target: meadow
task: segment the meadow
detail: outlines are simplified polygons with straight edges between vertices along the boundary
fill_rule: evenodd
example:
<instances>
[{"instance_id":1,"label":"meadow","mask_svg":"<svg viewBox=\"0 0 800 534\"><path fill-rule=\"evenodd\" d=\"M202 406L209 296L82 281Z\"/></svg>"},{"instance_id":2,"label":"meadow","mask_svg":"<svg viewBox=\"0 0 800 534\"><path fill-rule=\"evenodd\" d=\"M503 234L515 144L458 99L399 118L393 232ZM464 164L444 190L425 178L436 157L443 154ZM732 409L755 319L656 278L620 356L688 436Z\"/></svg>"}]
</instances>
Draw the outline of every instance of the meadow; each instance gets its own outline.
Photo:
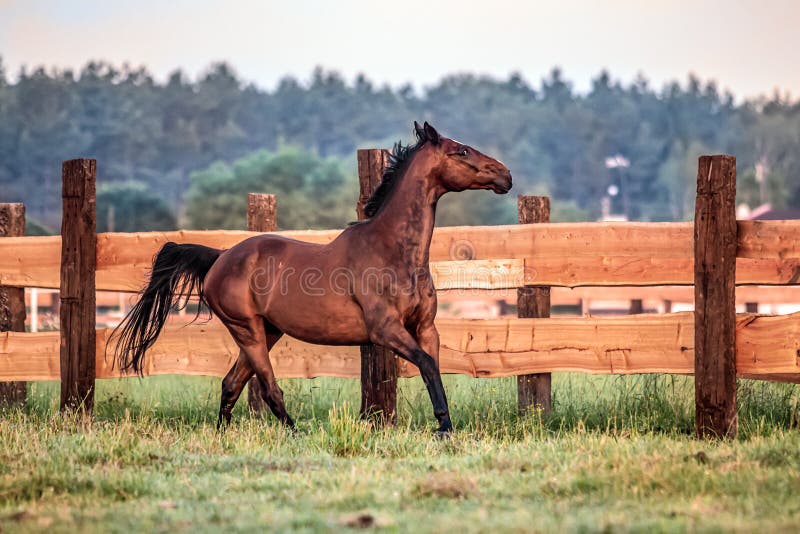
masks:
<instances>
[{"instance_id":1,"label":"meadow","mask_svg":"<svg viewBox=\"0 0 800 534\"><path fill-rule=\"evenodd\" d=\"M398 425L384 429L358 419L359 384L351 379L282 380L290 413L299 421L297 433L286 432L272 417L251 416L242 397L231 426L221 433L215 429L220 380L202 377L164 377L98 381L95 419L91 424L58 415L58 384L31 383L27 408L0 413L0 532L252 531L261 530L311 532L350 529L427 532L544 531L797 531L800 527L800 386L742 380L739 384L739 438L732 441L699 441L693 438L693 378L661 375L596 376L557 374L553 379L554 407L552 414L517 414L515 380L445 376L456 431L450 440L435 439L430 405L420 379L400 379Z\"/></svg>"}]
</instances>

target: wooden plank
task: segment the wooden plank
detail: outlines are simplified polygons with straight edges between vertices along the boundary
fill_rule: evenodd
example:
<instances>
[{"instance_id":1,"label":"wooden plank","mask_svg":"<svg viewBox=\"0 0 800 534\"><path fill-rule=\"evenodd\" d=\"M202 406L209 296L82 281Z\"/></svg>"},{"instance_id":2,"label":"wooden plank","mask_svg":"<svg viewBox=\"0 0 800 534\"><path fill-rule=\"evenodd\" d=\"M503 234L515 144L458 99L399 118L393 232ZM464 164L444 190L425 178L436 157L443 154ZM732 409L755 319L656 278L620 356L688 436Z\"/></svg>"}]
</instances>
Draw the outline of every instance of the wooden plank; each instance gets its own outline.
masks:
<instances>
[{"instance_id":1,"label":"wooden plank","mask_svg":"<svg viewBox=\"0 0 800 534\"><path fill-rule=\"evenodd\" d=\"M692 286L659 286L649 287L622 286L618 287L590 287L568 288L554 288L551 292L551 298L553 305L567 304L576 304L580 299L630 301L638 298L647 301L660 301L669 300L674 302L689 303L694 303L694 290ZM749 302L758 302L763 305L800 304L800 286L736 286L736 297L737 305L744 305ZM490 292L479 292L474 293L490 295ZM751 313L757 312L745 310Z\"/></svg>"},{"instance_id":2,"label":"wooden plank","mask_svg":"<svg viewBox=\"0 0 800 534\"><path fill-rule=\"evenodd\" d=\"M515 289L523 285L541 285L572 288L576 287L625 286L693 285L693 261L686 259L672 259L662 260L624 257L604 258L533 258L493 260L455 261L432 262L430 266L438 290ZM777 267L776 261L737 259L737 284L760 285L778 285L788 283L795 278L792 260L788 259ZM146 275L155 253L136 265L98 267L98 290L136 292L146 283ZM58 282L52 279L50 269L33 266L29 272L21 274L0 270L0 275L6 285L17 286L58 288ZM25 265L33 265L33 255L29 255ZM0 258L0 264L14 262ZM29 242L22 248L34 248ZM147 246L157 252L159 247ZM0 242L0 254L3 250L3 242Z\"/></svg>"},{"instance_id":3,"label":"wooden plank","mask_svg":"<svg viewBox=\"0 0 800 534\"><path fill-rule=\"evenodd\" d=\"M782 259L787 258L800 259L800 220L778 220L774 221L748 220L746 221L737 221L737 257L741 258L764 259Z\"/></svg>"},{"instance_id":4,"label":"wooden plank","mask_svg":"<svg viewBox=\"0 0 800 534\"><path fill-rule=\"evenodd\" d=\"M552 317L548 319L509 318L485 320L437 319L441 340L441 367L443 372L480 377L498 377L547 372L580 372L596 374L673 373L692 374L694 370L694 320L691 312L661 315L650 314L604 318ZM185 326L179 321L169 322L145 360L144 375L173 374L224 376L238 354L238 349L222 324L215 319L208 323ZM748 377L778 375L800 377L800 313L778 316L737 315L737 345L736 369L738 374ZM312 345L283 336L270 354L278 378L310 378L322 376L360 378L359 347L336 347ZM0 332L0 380L54 380L59 378L59 332L26 333ZM106 346L111 329L97 330L97 378L120 377L119 370L113 368L113 346ZM417 375L416 367L402 366L404 377Z\"/></svg>"},{"instance_id":5,"label":"wooden plank","mask_svg":"<svg viewBox=\"0 0 800 534\"><path fill-rule=\"evenodd\" d=\"M772 316L745 314L738 314L736 321L736 369L739 374L797 374L800 370L800 322L796 321L800 314ZM794 354L794 367L790 364ZM764 369L772 369L766 373Z\"/></svg>"},{"instance_id":6,"label":"wooden plank","mask_svg":"<svg viewBox=\"0 0 800 534\"><path fill-rule=\"evenodd\" d=\"M492 260L500 263L487 263L483 267L514 265L515 269L524 264L525 273L515 270L504 287L516 288L513 282L523 275L525 284L571 287L587 286L658 285L689 285L693 284L692 223L552 223L535 225L436 228L431 248L431 262L467 260ZM135 291L142 286L155 253L167 241L203 244L217 248L228 248L256 233L239 231L176 231L120 234L110 233L98 235L98 290ZM739 237L737 268L737 285L767 285L800 284L800 221L738 221ZM11 238L0 242L0 285L57 288L59 283L60 237ZM331 242L341 230L277 232L290 237L320 243ZM437 269L455 269L459 264L441 264ZM464 287L463 283L450 283L450 287ZM437 282L444 287L448 280L440 278Z\"/></svg>"},{"instance_id":7,"label":"wooden plank","mask_svg":"<svg viewBox=\"0 0 800 534\"><path fill-rule=\"evenodd\" d=\"M600 286L647 286L670 285L692 285L694 281L693 275L694 261L690 258L665 258L637 256L569 257L542 257L524 258L525 266L524 280L526 284L538 284L565 287ZM737 285L775 285L798 284L800 280L800 260L788 257L783 259L767 259L737 258Z\"/></svg>"},{"instance_id":8,"label":"wooden plank","mask_svg":"<svg viewBox=\"0 0 800 534\"><path fill-rule=\"evenodd\" d=\"M221 230L204 231L181 230L170 232L108 233L97 234L97 286L99 290L118 291L138 291L146 280L146 275L158 250L167 242L203 244L210 247L226 249L258 233L254 232ZM9 239L7 243L0 241L0 283L7 285L31 287L58 288L60 277L61 236L37 236ZM328 243L339 234L340 230L304 230L282 232L278 234L311 242Z\"/></svg>"},{"instance_id":9,"label":"wooden plank","mask_svg":"<svg viewBox=\"0 0 800 534\"><path fill-rule=\"evenodd\" d=\"M754 375L747 374L743 375L737 375L738 378L750 379L757 380L777 382L788 383L800 384L800 374L795 375L789 374L780 374L758 375Z\"/></svg>"},{"instance_id":10,"label":"wooden plank","mask_svg":"<svg viewBox=\"0 0 800 534\"><path fill-rule=\"evenodd\" d=\"M463 289L514 289L523 285L544 285L560 287L615 286L693 285L693 260L677 258L668 259L625 257L541 257L528 258L462 261L437 261L430 263L435 283L440 290ZM48 252L51 244L41 242L52 238L26 237L24 242L17 238L9 238L0 243L0 281L7 286L58 288L57 270L40 252ZM97 253L104 263L98 265L97 278L98 290L136 292L146 283L146 274L157 251L167 239L147 243L145 249L153 254L144 255L131 248L126 255L135 257L128 260L122 252L118 254L107 247ZM757 260L742 258L737 260L737 285L776 285L797 283L796 269L800 273L800 260ZM109 239L107 234L100 234L99 239L106 240L116 248L129 239ZM20 246L11 250L4 246L5 241ZM182 240L186 242L212 241L200 239ZM2 252L7 252L12 255L3 259Z\"/></svg>"},{"instance_id":11,"label":"wooden plank","mask_svg":"<svg viewBox=\"0 0 800 534\"><path fill-rule=\"evenodd\" d=\"M607 374L657 373L692 374L694 369L694 341L693 314L689 312L660 315L652 314L603 318L552 317L548 319L520 319L514 318L483 320L443 319L437 320L441 338L441 359L443 371L481 377L497 377L542 372L581 372ZM800 318L799 314L778 316L756 316L741 314L737 316L737 372L754 375L779 374L800 375Z\"/></svg>"},{"instance_id":12,"label":"wooden plank","mask_svg":"<svg viewBox=\"0 0 800 534\"><path fill-rule=\"evenodd\" d=\"M653 257L664 258L691 258L691 244L692 228L691 223L600 222L596 223L560 223L538 224L534 226L517 225L478 227L461 227L439 228L435 231L431 247L431 261L478 259L500 259L562 257L577 257L590 258L608 256Z\"/></svg>"},{"instance_id":13,"label":"wooden plank","mask_svg":"<svg viewBox=\"0 0 800 534\"><path fill-rule=\"evenodd\" d=\"M360 413L362 417L369 418L388 424L394 424L396 420L397 388L398 367L395 354L386 348L368 344L360 347L361 363L361 387L362 391ZM386 163L387 151L380 149L359 149L357 153L360 191L357 207L357 213L359 220L365 219L364 209L371 195L381 182Z\"/></svg>"},{"instance_id":14,"label":"wooden plank","mask_svg":"<svg viewBox=\"0 0 800 534\"><path fill-rule=\"evenodd\" d=\"M57 331L35 333L19 332L0 332L0 382L23 380L29 381L60 380L60 337Z\"/></svg>"},{"instance_id":15,"label":"wooden plank","mask_svg":"<svg viewBox=\"0 0 800 534\"><path fill-rule=\"evenodd\" d=\"M96 224L96 161L92 159L76 159L63 162L62 175L62 241L60 295L60 330L61 336L60 357L61 393L60 407L62 411L81 411L86 414L91 414L93 409L95 372L95 316Z\"/></svg>"},{"instance_id":16,"label":"wooden plank","mask_svg":"<svg viewBox=\"0 0 800 534\"><path fill-rule=\"evenodd\" d=\"M0 331L25 331L25 303L24 288L0 286ZM25 232L25 205L20 203L0 203L0 238L23 236ZM19 407L25 405L27 393L27 383L22 381L0 383L0 409L7 407Z\"/></svg>"},{"instance_id":17,"label":"wooden plank","mask_svg":"<svg viewBox=\"0 0 800 534\"><path fill-rule=\"evenodd\" d=\"M249 231L263 233L277 230L277 200L275 195L270 194L248 193L247 218L247 227ZM265 393L260 381L255 375L248 382L248 403L250 410L256 413L263 413L267 408L266 402L263 399Z\"/></svg>"},{"instance_id":18,"label":"wooden plank","mask_svg":"<svg viewBox=\"0 0 800 534\"><path fill-rule=\"evenodd\" d=\"M239 231L178 231L174 232L156 232L121 234L99 234L98 239L98 289L121 291L137 291L145 284L147 271L152 265L153 259L158 251L166 242L187 243L196 243L219 249L227 249L250 237L257 236L261 232ZM280 233L288 236L312 242L327 243L338 235L338 231L296 231Z\"/></svg>"},{"instance_id":19,"label":"wooden plank","mask_svg":"<svg viewBox=\"0 0 800 534\"><path fill-rule=\"evenodd\" d=\"M735 437L737 433L736 390L736 329L735 296L737 229L735 214L736 176L736 158L728 155L700 156L698 166L694 237L695 251L695 366L696 432L699 438L718 437Z\"/></svg>"},{"instance_id":20,"label":"wooden plank","mask_svg":"<svg viewBox=\"0 0 800 534\"><path fill-rule=\"evenodd\" d=\"M521 414L529 413L532 408L541 410L545 413L549 413L552 407L551 392L551 373L539 373L535 374L517 375L518 409ZM546 286L525 286L517 289L517 300L518 318L546 318L550 316L550 288ZM518 224L548 223L550 216L550 197L536 196L518 196Z\"/></svg>"},{"instance_id":21,"label":"wooden plank","mask_svg":"<svg viewBox=\"0 0 800 534\"><path fill-rule=\"evenodd\" d=\"M510 259L506 260L472 260L431 262L429 265L433 281L438 291L454 290L499 289L515 289L525 284L525 264L523 259Z\"/></svg>"}]
</instances>

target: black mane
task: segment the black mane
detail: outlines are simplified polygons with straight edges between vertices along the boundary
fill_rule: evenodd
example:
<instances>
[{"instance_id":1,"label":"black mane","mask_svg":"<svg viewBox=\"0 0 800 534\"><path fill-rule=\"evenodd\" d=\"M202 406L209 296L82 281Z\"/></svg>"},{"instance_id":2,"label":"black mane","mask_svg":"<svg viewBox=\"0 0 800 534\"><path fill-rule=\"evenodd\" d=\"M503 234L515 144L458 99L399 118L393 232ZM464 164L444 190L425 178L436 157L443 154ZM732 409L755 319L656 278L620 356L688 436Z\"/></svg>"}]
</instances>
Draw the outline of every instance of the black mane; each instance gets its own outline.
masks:
<instances>
[{"instance_id":1,"label":"black mane","mask_svg":"<svg viewBox=\"0 0 800 534\"><path fill-rule=\"evenodd\" d=\"M372 194L364 207L364 213L367 218L371 218L377 213L398 180L404 173L409 161L415 153L427 140L424 131L420 130L415 130L417 141L414 145L402 145L402 141L395 144L392 151L388 156L388 163L384 171L381 182Z\"/></svg>"}]
</instances>

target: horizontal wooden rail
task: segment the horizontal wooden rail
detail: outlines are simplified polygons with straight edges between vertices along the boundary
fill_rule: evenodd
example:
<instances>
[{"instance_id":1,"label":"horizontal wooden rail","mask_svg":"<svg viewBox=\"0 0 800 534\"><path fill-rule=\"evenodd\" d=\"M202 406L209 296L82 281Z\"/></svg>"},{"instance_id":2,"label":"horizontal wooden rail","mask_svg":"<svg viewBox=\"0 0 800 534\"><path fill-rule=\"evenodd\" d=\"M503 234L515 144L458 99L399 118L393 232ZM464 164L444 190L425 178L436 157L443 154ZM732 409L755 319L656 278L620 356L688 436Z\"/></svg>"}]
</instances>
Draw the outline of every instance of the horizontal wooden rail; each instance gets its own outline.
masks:
<instances>
[{"instance_id":1,"label":"horizontal wooden rail","mask_svg":"<svg viewBox=\"0 0 800 534\"><path fill-rule=\"evenodd\" d=\"M432 269L439 289L478 288L491 289L514 288L526 284L572 287L586 286L655 285L692 285L693 278L692 223L556 223L551 224L439 228L435 230L431 250ZM177 231L167 232L98 234L97 251L97 290L136 291L143 285L154 255L165 242L198 243L219 248L228 248L256 233L241 231ZM800 221L740 221L737 268L737 284L746 285L800 284ZM0 285L53 288L58 287L61 244L59 236L9 238L0 239ZM331 242L340 230L325 231L285 231L277 234L318 243Z\"/></svg>"},{"instance_id":2,"label":"horizontal wooden rail","mask_svg":"<svg viewBox=\"0 0 800 534\"><path fill-rule=\"evenodd\" d=\"M582 372L598 374L665 373L692 374L694 367L693 313L603 318L498 319L486 320L442 319L437 321L441 338L441 371L480 377L496 377L545 372ZM216 321L182 327L179 323L169 324L146 359L145 375L171 374L224 376L239 351L225 329ZM737 374L743 376L787 375L782 378L800 378L800 314L773 316L742 314L737 317L736 355ZM360 374L359 347L335 347L311 345L284 336L270 353L277 375L286 378L309 378L323 376L358 378ZM31 333L3 332L0 336L0 381L25 380L55 380L59 378L59 332ZM108 358L104 358L109 334L107 329L97 331L97 378L109 378L121 376L110 360L114 347L109 345ZM414 366L399 362L400 376L412 376L418 373Z\"/></svg>"},{"instance_id":3,"label":"horizontal wooden rail","mask_svg":"<svg viewBox=\"0 0 800 534\"><path fill-rule=\"evenodd\" d=\"M656 286L654 287L625 287L605 288L591 287L573 288L559 288L552 290L551 295L554 304L578 304L582 298L591 301L628 301L636 299L690 303L694 301L694 291L692 287L686 286ZM800 285L794 286L740 286L736 288L736 301L740 304L751 302L774 305L781 304L800 304Z\"/></svg>"}]
</instances>

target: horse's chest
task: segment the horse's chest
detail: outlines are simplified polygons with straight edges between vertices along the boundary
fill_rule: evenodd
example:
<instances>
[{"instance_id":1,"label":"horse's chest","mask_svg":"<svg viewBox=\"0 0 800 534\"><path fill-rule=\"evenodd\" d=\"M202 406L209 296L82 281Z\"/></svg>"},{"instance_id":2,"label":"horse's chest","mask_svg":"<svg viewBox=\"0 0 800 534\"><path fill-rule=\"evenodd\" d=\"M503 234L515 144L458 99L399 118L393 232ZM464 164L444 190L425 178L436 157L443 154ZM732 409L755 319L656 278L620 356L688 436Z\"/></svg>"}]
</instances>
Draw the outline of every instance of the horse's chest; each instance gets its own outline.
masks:
<instances>
[{"instance_id":1,"label":"horse's chest","mask_svg":"<svg viewBox=\"0 0 800 534\"><path fill-rule=\"evenodd\" d=\"M432 283L430 273L427 268L422 268L408 273L402 286L406 288L404 294L400 295L399 304L409 314L413 314L419 307L427 307L435 298L435 290Z\"/></svg>"}]
</instances>

